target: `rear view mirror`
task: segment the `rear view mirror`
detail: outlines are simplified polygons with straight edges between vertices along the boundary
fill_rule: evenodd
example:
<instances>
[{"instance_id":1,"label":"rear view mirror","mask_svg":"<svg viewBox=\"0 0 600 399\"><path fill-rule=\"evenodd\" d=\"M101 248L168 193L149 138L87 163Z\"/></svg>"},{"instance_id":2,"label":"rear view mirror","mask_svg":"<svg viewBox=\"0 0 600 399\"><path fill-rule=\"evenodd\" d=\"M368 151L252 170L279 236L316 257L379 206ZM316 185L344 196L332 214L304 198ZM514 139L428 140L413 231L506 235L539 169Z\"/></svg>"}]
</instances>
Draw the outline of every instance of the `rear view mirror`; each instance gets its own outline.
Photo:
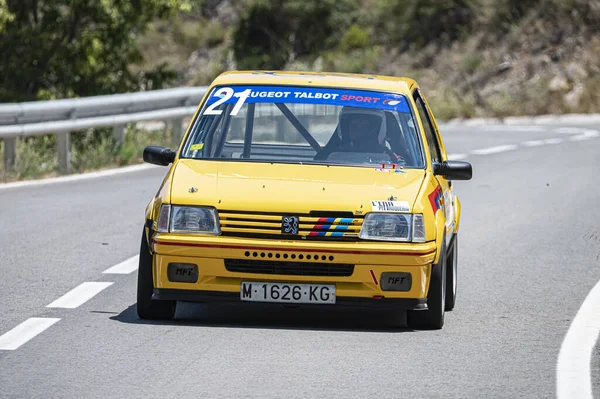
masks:
<instances>
[{"instance_id":1,"label":"rear view mirror","mask_svg":"<svg viewBox=\"0 0 600 399\"><path fill-rule=\"evenodd\" d=\"M472 167L469 162L457 161L452 161L448 160L440 164L434 164L434 174L442 176L449 180L470 180L472 177Z\"/></svg>"},{"instance_id":2,"label":"rear view mirror","mask_svg":"<svg viewBox=\"0 0 600 399\"><path fill-rule=\"evenodd\" d=\"M143 158L144 162L162 166L167 166L175 160L176 154L175 152L166 147L158 146L147 146L143 152Z\"/></svg>"}]
</instances>

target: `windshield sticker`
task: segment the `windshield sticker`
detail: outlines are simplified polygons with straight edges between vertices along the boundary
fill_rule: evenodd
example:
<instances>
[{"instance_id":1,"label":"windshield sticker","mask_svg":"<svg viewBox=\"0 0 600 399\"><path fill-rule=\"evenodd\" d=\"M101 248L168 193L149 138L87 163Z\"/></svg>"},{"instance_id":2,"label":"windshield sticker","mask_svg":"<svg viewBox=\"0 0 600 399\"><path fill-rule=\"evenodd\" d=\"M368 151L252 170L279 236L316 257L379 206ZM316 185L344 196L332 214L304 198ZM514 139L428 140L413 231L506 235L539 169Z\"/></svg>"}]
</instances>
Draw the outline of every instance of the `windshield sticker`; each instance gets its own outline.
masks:
<instances>
[{"instance_id":1,"label":"windshield sticker","mask_svg":"<svg viewBox=\"0 0 600 399\"><path fill-rule=\"evenodd\" d=\"M406 172L400 169L381 168L380 168L375 168L375 171L379 172L396 173L400 173L405 174Z\"/></svg>"},{"instance_id":2,"label":"windshield sticker","mask_svg":"<svg viewBox=\"0 0 600 399\"><path fill-rule=\"evenodd\" d=\"M315 104L345 106L368 108L406 113L411 113L404 95L369 91L326 88L296 87L287 86L283 87L271 86L233 86L231 87L221 87L214 90L207 101L207 107L203 113L205 115L220 115L223 111L217 108L223 104L236 104L229 114L236 116L244 103L278 103L301 104Z\"/></svg>"},{"instance_id":3,"label":"windshield sticker","mask_svg":"<svg viewBox=\"0 0 600 399\"><path fill-rule=\"evenodd\" d=\"M190 150L191 151L193 151L202 150L204 146L204 143L197 143L199 144L195 144L191 145Z\"/></svg>"},{"instance_id":4,"label":"windshield sticker","mask_svg":"<svg viewBox=\"0 0 600 399\"><path fill-rule=\"evenodd\" d=\"M390 172L397 173L401 173L405 174L406 172L402 170L403 166L398 164L391 164L391 165L383 163L380 168L375 168L375 171L380 172L385 172L392 173ZM396 168L398 167L399 169Z\"/></svg>"},{"instance_id":5,"label":"windshield sticker","mask_svg":"<svg viewBox=\"0 0 600 399\"><path fill-rule=\"evenodd\" d=\"M387 212L402 213L406 213L410 212L410 208L408 202L404 201L385 201L370 200L373 213L374 212Z\"/></svg>"}]
</instances>

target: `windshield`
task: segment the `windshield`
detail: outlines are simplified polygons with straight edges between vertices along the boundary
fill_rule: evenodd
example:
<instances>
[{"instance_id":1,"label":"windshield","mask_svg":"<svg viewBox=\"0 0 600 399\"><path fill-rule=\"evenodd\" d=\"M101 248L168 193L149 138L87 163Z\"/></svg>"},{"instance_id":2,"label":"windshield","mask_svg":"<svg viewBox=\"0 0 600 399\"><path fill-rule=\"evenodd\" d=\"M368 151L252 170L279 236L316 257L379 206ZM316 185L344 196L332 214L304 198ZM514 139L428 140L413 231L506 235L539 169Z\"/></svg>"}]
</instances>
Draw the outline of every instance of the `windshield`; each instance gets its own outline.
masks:
<instances>
[{"instance_id":1,"label":"windshield","mask_svg":"<svg viewBox=\"0 0 600 399\"><path fill-rule=\"evenodd\" d=\"M210 94L185 143L182 154L183 158L292 163L317 163L335 165L369 166L396 165L405 168L424 168L424 159L414 121L405 96L398 94L359 90L345 90L326 88L279 86L233 86L215 88Z\"/></svg>"}]
</instances>

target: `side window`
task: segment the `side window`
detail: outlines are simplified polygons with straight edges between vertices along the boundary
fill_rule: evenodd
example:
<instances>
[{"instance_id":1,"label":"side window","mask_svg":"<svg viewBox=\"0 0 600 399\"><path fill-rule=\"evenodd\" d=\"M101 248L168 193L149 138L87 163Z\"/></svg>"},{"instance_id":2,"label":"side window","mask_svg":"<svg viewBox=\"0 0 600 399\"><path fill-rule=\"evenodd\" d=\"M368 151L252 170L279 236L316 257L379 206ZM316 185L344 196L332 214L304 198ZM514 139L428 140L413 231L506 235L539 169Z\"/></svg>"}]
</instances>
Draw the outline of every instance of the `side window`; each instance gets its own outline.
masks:
<instances>
[{"instance_id":1,"label":"side window","mask_svg":"<svg viewBox=\"0 0 600 399\"><path fill-rule=\"evenodd\" d=\"M430 119L426 110L426 106L420 96L416 92L414 95L415 101L419 115L425 130L425 134L427 141L432 161L436 163L441 163L442 160L440 146L437 140L436 134Z\"/></svg>"}]
</instances>

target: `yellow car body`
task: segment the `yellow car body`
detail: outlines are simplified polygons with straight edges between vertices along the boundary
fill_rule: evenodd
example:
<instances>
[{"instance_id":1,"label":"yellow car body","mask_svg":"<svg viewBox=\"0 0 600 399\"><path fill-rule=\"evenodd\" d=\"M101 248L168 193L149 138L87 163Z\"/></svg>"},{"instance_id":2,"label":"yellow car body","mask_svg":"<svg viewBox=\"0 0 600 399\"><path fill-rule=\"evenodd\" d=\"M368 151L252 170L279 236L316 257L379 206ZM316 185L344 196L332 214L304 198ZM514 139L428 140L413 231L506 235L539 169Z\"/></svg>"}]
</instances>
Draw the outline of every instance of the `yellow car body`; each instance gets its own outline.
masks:
<instances>
[{"instance_id":1,"label":"yellow car body","mask_svg":"<svg viewBox=\"0 0 600 399\"><path fill-rule=\"evenodd\" d=\"M197 110L159 190L146 208L145 236L152 261L152 300L219 301L241 301L241 282L326 285L335 286L335 305L389 306L403 310L427 312L427 301L433 265L439 264L459 230L461 206L446 175L434 172L437 163L446 165L447 155L434 117L416 82L412 79L364 75L285 72L229 72L221 75L212 83ZM260 162L244 162L182 158L182 151L194 123L214 88L238 85L348 89L400 94L405 97L414 118L425 158L424 167L397 171L358 167ZM421 214L425 228L424 242L394 242L357 239L365 218L372 210L371 201L399 200L408 203L411 214ZM159 231L159 215L164 204L211 207L218 213L220 234L196 234ZM400 273L410 275L411 285L400 290L385 289L384 273ZM298 233L293 238L281 232L282 218L287 215L297 215ZM174 278L169 269L170 264L197 265L197 269L177 272L195 274L194 279ZM302 275L303 266L326 270L346 266L346 271L323 272L319 275ZM439 147L436 154L430 147L432 137L426 137L425 122L432 128ZM284 263L287 267L301 269L289 274L278 274L277 267L268 269ZM427 114L429 121L422 121L415 101ZM331 212L325 216L310 216L315 209ZM310 240L310 236L321 233L321 240Z\"/></svg>"}]
</instances>

